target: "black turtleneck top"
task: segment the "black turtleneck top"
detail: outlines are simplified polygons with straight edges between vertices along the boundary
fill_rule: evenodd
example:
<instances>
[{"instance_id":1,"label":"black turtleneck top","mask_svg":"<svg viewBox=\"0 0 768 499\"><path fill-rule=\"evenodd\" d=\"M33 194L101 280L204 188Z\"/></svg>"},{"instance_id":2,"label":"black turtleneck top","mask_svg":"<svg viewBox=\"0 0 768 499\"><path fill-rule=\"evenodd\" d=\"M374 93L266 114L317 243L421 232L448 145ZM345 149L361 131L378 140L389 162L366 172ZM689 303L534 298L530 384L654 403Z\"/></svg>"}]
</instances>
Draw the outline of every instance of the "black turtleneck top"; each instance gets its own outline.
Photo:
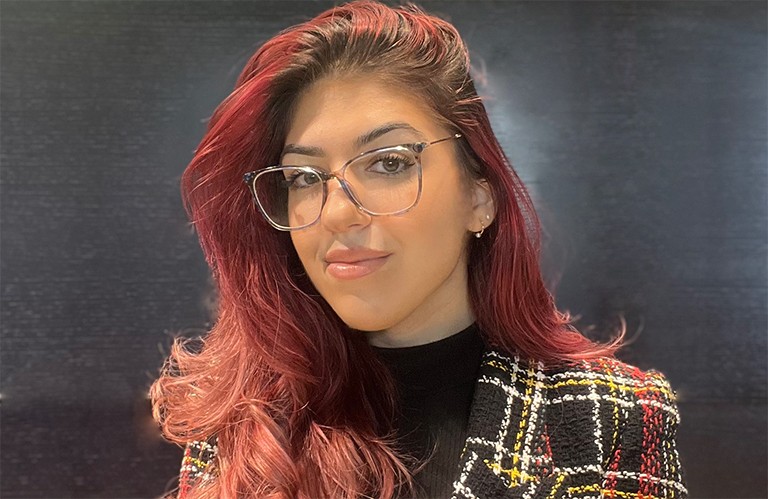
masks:
<instances>
[{"instance_id":1,"label":"black turtleneck top","mask_svg":"<svg viewBox=\"0 0 768 499\"><path fill-rule=\"evenodd\" d=\"M453 481L456 477L460 456L467 434L467 425L476 381L485 346L477 326L473 325L451 336L432 343L412 347L394 348L372 347L378 356L390 370L395 380L400 402L400 415L395 422L400 442L406 453L419 461L414 474L416 488L414 498L446 498L451 496Z\"/></svg>"}]
</instances>

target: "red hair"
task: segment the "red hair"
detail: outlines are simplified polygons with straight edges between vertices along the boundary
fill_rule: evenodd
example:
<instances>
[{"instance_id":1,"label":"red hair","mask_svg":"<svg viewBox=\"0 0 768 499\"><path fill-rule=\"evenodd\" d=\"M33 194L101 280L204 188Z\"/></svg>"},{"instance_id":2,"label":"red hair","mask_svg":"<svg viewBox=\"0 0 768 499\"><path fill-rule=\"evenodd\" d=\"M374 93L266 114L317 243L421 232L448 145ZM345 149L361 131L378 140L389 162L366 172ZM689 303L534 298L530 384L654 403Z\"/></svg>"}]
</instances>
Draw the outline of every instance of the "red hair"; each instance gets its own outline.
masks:
<instances>
[{"instance_id":1,"label":"red hair","mask_svg":"<svg viewBox=\"0 0 768 499\"><path fill-rule=\"evenodd\" d=\"M375 2L361 1L330 9L311 20L283 31L263 45L246 65L231 95L218 106L194 157L183 175L182 190L187 208L216 281L219 297L218 320L196 352L179 339L174 343L166 370L151 388L155 415L168 439L178 443L215 436L218 444L217 479L194 488L195 497L229 497L250 496L283 498L392 496L410 483L409 468L393 440L394 386L385 368L375 358L361 333L349 330L308 281L287 233L274 231L259 214L242 179L244 172L278 162L296 97L313 82L327 76L340 77L363 72L404 88L417 89L438 119L464 136L457 149L470 177L487 179L498 209L495 220L481 239L471 238L468 264L471 304L486 341L498 349L550 363L612 355L621 339L606 345L591 342L569 325L570 317L558 311L540 275L540 229L531 200L492 132L488 116L471 79L467 50L453 26L412 6L393 9Z\"/></svg>"}]
</instances>

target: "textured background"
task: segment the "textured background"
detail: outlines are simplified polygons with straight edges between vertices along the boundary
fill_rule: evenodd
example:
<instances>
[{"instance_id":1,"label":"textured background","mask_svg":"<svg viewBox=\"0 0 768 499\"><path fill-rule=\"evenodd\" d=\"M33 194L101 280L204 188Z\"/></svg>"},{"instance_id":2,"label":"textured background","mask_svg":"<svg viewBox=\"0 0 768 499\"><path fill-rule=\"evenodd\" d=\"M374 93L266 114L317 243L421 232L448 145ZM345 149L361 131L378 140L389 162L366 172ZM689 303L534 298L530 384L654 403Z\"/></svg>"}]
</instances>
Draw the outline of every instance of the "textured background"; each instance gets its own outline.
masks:
<instances>
[{"instance_id":1,"label":"textured background","mask_svg":"<svg viewBox=\"0 0 768 499\"><path fill-rule=\"evenodd\" d=\"M762 1L455 2L422 2L426 9L446 15L462 31L486 83L482 88L498 136L539 205L549 237L547 274L559 277L557 296L560 306L582 316L581 325L611 328L622 314L636 339L620 357L643 368L655 367L666 373L678 392L682 419L679 442L692 496L706 498L767 497L766 474L766 333L768 217L766 158L766 3ZM324 10L331 2L23 1L0 1L1 255L2 497L152 497L163 491L178 469L180 450L161 441L150 419L146 390L162 362L172 334L198 334L207 328L208 280L205 264L181 206L177 183L215 105L225 97L248 56L272 33Z\"/></svg>"}]
</instances>

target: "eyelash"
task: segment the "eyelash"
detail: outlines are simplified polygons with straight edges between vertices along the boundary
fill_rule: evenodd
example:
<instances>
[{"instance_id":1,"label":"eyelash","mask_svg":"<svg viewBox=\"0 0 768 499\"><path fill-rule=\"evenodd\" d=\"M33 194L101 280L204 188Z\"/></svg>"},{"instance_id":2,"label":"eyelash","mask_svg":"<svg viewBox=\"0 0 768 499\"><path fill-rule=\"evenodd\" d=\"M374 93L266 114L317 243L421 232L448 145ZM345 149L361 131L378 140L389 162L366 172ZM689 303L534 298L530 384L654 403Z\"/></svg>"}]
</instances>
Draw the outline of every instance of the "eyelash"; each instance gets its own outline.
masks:
<instances>
[{"instance_id":1,"label":"eyelash","mask_svg":"<svg viewBox=\"0 0 768 499\"><path fill-rule=\"evenodd\" d=\"M383 156L377 157L371 162L370 166L380 163L390 161L394 161L402 164L403 169L399 170L395 172L382 172L391 175L396 175L402 173L410 167L414 166L415 162L405 156L391 153Z\"/></svg>"}]
</instances>

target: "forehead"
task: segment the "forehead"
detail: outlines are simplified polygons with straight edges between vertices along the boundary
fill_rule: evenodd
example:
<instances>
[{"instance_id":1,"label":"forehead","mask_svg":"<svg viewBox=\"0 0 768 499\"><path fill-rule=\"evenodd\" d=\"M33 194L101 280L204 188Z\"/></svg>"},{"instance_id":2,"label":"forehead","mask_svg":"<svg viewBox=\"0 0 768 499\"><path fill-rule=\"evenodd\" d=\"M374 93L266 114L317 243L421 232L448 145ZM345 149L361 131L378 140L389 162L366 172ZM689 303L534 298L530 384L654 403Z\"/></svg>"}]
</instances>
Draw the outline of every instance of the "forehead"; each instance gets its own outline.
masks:
<instances>
[{"instance_id":1,"label":"forehead","mask_svg":"<svg viewBox=\"0 0 768 499\"><path fill-rule=\"evenodd\" d=\"M352 146L360 136L387 123L403 123L420 132L422 136L407 127L398 128L384 135L378 142L397 138L422 140L426 138L433 139L445 131L437 117L419 95L397 86L363 76L358 76L351 78L326 78L314 83L299 95L294 107L286 138L286 143L325 147L338 146ZM377 141L371 143L376 146Z\"/></svg>"}]
</instances>

